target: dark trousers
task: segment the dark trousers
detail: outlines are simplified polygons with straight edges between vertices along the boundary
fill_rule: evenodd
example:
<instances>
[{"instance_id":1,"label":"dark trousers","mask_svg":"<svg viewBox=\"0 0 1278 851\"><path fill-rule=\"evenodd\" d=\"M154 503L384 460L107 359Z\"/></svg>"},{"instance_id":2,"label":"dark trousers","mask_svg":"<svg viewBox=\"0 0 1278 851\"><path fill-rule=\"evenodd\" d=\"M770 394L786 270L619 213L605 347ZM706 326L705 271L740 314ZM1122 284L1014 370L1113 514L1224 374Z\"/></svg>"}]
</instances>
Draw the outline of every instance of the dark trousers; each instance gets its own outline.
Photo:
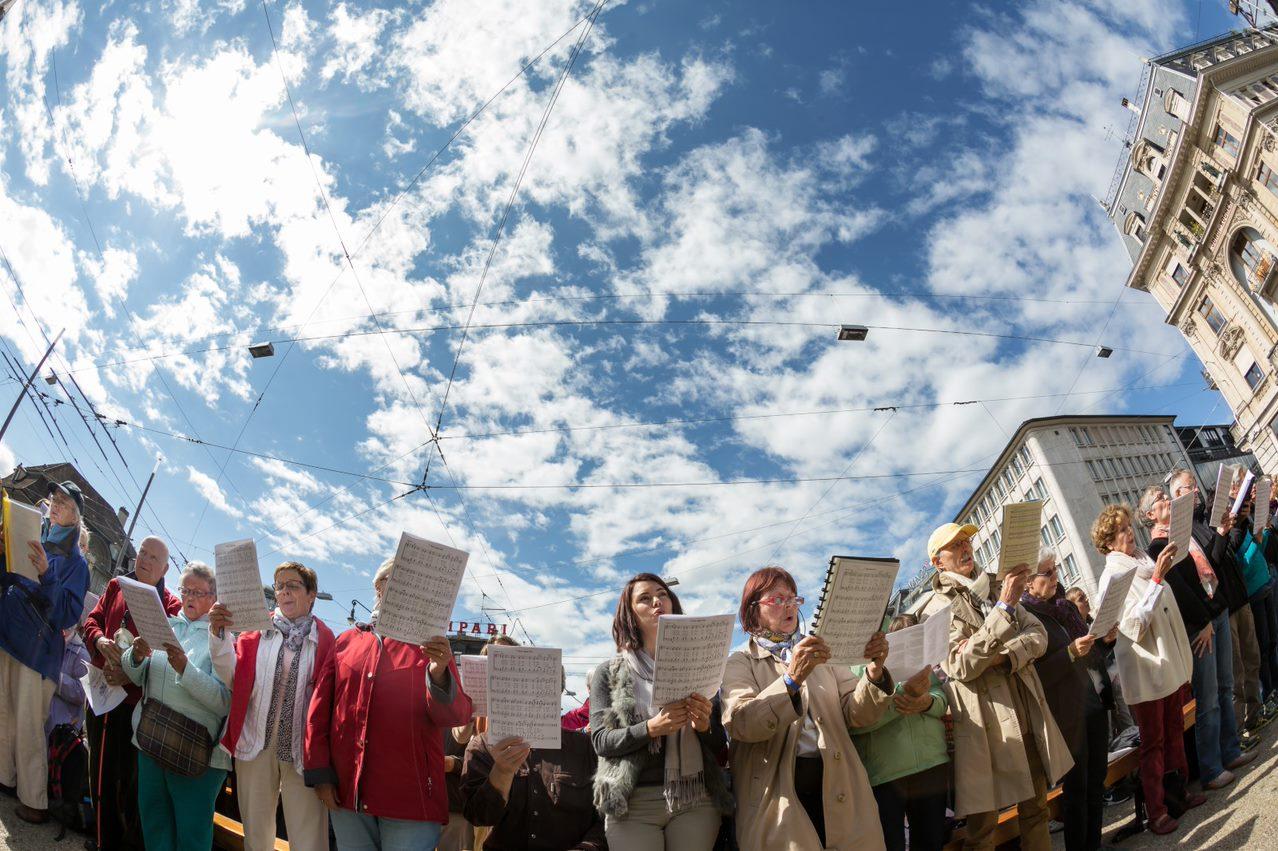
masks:
<instances>
[{"instance_id":1,"label":"dark trousers","mask_svg":"<svg viewBox=\"0 0 1278 851\"><path fill-rule=\"evenodd\" d=\"M906 851L905 821L909 823L909 850L914 851L942 851L947 838L946 810L950 764L943 764L913 774L873 786L887 851Z\"/></svg>"},{"instance_id":2,"label":"dark trousers","mask_svg":"<svg viewBox=\"0 0 1278 851\"><path fill-rule=\"evenodd\" d=\"M1104 785L1108 767L1108 718L1106 710L1096 700L1096 706L1089 706L1083 720L1080 739L1071 750L1075 766L1063 777L1063 816L1066 851L1095 851L1101 844Z\"/></svg>"},{"instance_id":3,"label":"dark trousers","mask_svg":"<svg viewBox=\"0 0 1278 851\"><path fill-rule=\"evenodd\" d=\"M1139 771L1148 818L1152 823L1167 813L1163 779L1166 772L1177 771L1188 777L1188 768L1183 741L1183 692L1177 691L1161 699L1130 705L1140 730Z\"/></svg>"},{"instance_id":4,"label":"dark trousers","mask_svg":"<svg viewBox=\"0 0 1278 851\"><path fill-rule=\"evenodd\" d=\"M1260 680L1264 698L1268 699L1278 685L1278 657L1275 653L1278 636L1273 631L1274 613L1274 594L1272 589L1268 589L1250 602L1254 618L1257 641L1260 653Z\"/></svg>"},{"instance_id":5,"label":"dark trousers","mask_svg":"<svg viewBox=\"0 0 1278 851\"><path fill-rule=\"evenodd\" d=\"M140 851L144 848L138 806L137 768L138 762L137 752L132 743L132 723L133 705L125 703L103 716L87 713L86 727L90 754L90 786L97 822L97 840L99 851Z\"/></svg>"},{"instance_id":6,"label":"dark trousers","mask_svg":"<svg viewBox=\"0 0 1278 851\"><path fill-rule=\"evenodd\" d=\"M796 758L795 775L795 790L800 802L804 808L820 839L821 847L825 847L825 828L823 810L823 761L820 756Z\"/></svg>"}]
</instances>

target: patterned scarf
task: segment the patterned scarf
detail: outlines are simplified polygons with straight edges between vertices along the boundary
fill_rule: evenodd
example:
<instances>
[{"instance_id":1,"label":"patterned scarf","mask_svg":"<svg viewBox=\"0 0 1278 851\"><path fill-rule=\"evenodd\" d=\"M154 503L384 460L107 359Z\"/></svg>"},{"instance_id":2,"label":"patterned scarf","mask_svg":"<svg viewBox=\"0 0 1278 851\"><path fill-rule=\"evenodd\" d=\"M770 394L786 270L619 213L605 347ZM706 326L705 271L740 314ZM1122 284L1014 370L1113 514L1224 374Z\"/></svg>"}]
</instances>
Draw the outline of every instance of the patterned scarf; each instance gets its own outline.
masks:
<instances>
[{"instance_id":1,"label":"patterned scarf","mask_svg":"<svg viewBox=\"0 0 1278 851\"><path fill-rule=\"evenodd\" d=\"M699 737L690 725L686 725L674 733L650 741L649 751L655 754L665 749L665 761L663 794L669 812L675 813L707 799L703 758ZM623 655L633 676L636 710L641 717L653 718L661 708L653 705L653 686L655 663L652 657L642 651L624 650Z\"/></svg>"},{"instance_id":2,"label":"patterned scarf","mask_svg":"<svg viewBox=\"0 0 1278 851\"><path fill-rule=\"evenodd\" d=\"M276 756L282 762L291 764L293 760L293 726L298 678L304 642L312 627L314 618L310 613L291 621L283 616L277 608L272 617L273 624L284 636L283 646L278 655L273 683L277 683L283 671L285 659L285 649L292 653L292 659L282 691L273 687L271 703L268 711L267 730L273 729L278 717L279 727L276 737Z\"/></svg>"},{"instance_id":3,"label":"patterned scarf","mask_svg":"<svg viewBox=\"0 0 1278 851\"><path fill-rule=\"evenodd\" d=\"M1088 629L1074 603L1068 600L1060 583L1058 583L1055 594L1051 599L1042 600L1027 591L1022 594L1021 603L1039 618L1050 617L1066 630L1071 641L1087 634Z\"/></svg>"},{"instance_id":4,"label":"patterned scarf","mask_svg":"<svg viewBox=\"0 0 1278 851\"><path fill-rule=\"evenodd\" d=\"M798 643L802 637L799 631L786 635L782 635L761 628L752 635L757 645L785 664L789 663L794 645Z\"/></svg>"}]
</instances>

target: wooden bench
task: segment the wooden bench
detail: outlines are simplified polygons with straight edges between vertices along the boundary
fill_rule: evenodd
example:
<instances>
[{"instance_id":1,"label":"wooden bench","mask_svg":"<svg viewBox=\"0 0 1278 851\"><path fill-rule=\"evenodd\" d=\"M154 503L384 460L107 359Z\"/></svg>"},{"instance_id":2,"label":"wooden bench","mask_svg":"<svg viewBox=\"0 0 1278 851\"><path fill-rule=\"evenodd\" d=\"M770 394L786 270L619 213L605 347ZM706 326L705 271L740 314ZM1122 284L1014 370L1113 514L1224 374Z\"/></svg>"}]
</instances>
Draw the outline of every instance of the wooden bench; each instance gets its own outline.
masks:
<instances>
[{"instance_id":1,"label":"wooden bench","mask_svg":"<svg viewBox=\"0 0 1278 851\"><path fill-rule=\"evenodd\" d=\"M1139 749L1109 761L1105 784L1107 790L1139 769ZM1016 806L1001 811L993 839L996 847L1019 837L1019 826ZM1113 839L1118 841L1142 830L1141 795L1133 797L1136 812L1134 820L1120 829ZM1061 813L1063 794L1062 786L1058 786L1049 791L1047 801L1051 817L1059 819ZM1195 722L1195 701L1190 699L1183 708L1184 730L1189 730ZM946 846L946 851L960 851L964 834L964 828L959 828L954 831L952 839Z\"/></svg>"},{"instance_id":2,"label":"wooden bench","mask_svg":"<svg viewBox=\"0 0 1278 851\"><path fill-rule=\"evenodd\" d=\"M224 851L244 851L244 831L242 823L225 814L215 811L214 816L214 837L213 844L214 848ZM274 847L275 851L289 851L289 843L285 840L277 838ZM222 793L228 796L233 796L234 792L233 786L229 780Z\"/></svg>"}]
</instances>

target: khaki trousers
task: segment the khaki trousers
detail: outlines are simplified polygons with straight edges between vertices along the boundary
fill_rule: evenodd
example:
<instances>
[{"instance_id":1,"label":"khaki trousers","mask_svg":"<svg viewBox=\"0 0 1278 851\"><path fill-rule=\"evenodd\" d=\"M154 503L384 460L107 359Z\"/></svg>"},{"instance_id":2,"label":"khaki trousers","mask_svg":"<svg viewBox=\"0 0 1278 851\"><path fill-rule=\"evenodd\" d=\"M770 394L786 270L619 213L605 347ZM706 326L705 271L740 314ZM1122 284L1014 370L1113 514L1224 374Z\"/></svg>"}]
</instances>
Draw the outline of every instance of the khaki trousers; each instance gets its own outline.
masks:
<instances>
[{"instance_id":1,"label":"khaki trousers","mask_svg":"<svg viewBox=\"0 0 1278 851\"><path fill-rule=\"evenodd\" d=\"M54 681L43 679L39 673L25 666L7 653L0 651L0 783L16 788L20 802L35 810L46 810L48 806L47 788L48 784L47 746L44 729L55 687Z\"/></svg>"},{"instance_id":2,"label":"khaki trousers","mask_svg":"<svg viewBox=\"0 0 1278 851\"><path fill-rule=\"evenodd\" d=\"M297 851L327 851L329 819L327 809L312 789L308 788L291 763L280 762L272 748L263 751L251 760L235 760L236 790L245 836L245 851L272 851L275 842L277 802L282 798L290 849Z\"/></svg>"},{"instance_id":3,"label":"khaki trousers","mask_svg":"<svg viewBox=\"0 0 1278 851\"><path fill-rule=\"evenodd\" d=\"M1037 748L1032 740L1027 742L1025 748L1034 787L1034 797L1021 802L1017 806L1021 851L1051 851L1052 846L1049 829L1049 812L1047 804L1048 785L1045 770L1038 755ZM992 836L998 824L999 811L991 811L967 815L965 838L962 846L965 851L992 851L995 847Z\"/></svg>"},{"instance_id":4,"label":"khaki trousers","mask_svg":"<svg viewBox=\"0 0 1278 851\"><path fill-rule=\"evenodd\" d=\"M606 840L610 851L712 851L720 828L721 816L717 808L709 801L675 814L668 813L661 786L638 786L630 795L628 814L620 818L605 816Z\"/></svg>"},{"instance_id":5,"label":"khaki trousers","mask_svg":"<svg viewBox=\"0 0 1278 851\"><path fill-rule=\"evenodd\" d=\"M1240 732L1258 720L1261 708L1260 671L1260 654L1253 613L1249 604L1230 616L1232 647L1232 664L1234 676L1234 686L1233 691L1236 721Z\"/></svg>"}]
</instances>

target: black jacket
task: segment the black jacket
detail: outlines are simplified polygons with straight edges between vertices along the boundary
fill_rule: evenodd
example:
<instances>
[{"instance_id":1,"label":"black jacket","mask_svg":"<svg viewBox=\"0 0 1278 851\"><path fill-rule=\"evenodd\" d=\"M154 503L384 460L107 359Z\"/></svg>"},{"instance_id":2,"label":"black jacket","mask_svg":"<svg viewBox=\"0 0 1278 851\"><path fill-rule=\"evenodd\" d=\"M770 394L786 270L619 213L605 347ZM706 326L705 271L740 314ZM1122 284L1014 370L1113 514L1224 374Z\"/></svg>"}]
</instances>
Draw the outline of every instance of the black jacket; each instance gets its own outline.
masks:
<instances>
[{"instance_id":1,"label":"black jacket","mask_svg":"<svg viewBox=\"0 0 1278 851\"><path fill-rule=\"evenodd\" d=\"M1235 610L1236 596L1241 592L1242 605L1246 603L1246 592L1241 573L1227 539L1205 524L1195 522L1193 526L1193 538L1206 555L1218 581L1218 588L1214 597L1208 597L1198 577L1196 565L1188 552L1174 565L1167 575L1166 580L1173 593L1188 635L1191 640L1219 615L1228 604L1231 611ZM1146 551L1155 561L1167 544L1167 538L1154 538Z\"/></svg>"}]
</instances>

